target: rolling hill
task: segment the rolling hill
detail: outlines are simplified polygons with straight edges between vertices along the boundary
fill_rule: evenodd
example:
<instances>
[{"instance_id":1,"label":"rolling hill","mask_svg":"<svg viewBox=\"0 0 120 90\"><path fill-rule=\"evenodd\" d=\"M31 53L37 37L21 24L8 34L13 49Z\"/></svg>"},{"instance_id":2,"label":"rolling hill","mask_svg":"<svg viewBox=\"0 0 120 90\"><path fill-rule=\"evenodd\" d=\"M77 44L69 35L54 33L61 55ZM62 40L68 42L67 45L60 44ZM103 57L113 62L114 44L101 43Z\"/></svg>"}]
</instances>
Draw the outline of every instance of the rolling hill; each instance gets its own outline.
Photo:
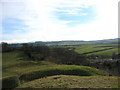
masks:
<instances>
[{"instance_id":1,"label":"rolling hill","mask_svg":"<svg viewBox=\"0 0 120 90\"><path fill-rule=\"evenodd\" d=\"M54 46L67 45L82 45L95 44L116 44L120 43L118 42L120 38L116 38L114 39L107 39L103 40L89 41L84 41L76 40L72 40L58 41L38 41L32 42L28 42L29 45L45 45L52 46L50 45ZM23 43L11 43L11 45L16 46L22 46Z\"/></svg>"}]
</instances>

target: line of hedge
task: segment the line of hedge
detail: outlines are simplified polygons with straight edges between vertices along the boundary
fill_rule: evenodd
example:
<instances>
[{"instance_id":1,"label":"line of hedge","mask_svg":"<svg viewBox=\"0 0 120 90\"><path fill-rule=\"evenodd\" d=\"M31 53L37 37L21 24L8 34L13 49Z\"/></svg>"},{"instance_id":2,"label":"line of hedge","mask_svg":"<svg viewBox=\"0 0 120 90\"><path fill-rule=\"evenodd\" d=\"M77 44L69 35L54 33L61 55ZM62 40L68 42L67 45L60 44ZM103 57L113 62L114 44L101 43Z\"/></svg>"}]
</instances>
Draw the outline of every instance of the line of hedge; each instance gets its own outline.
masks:
<instances>
[{"instance_id":1,"label":"line of hedge","mask_svg":"<svg viewBox=\"0 0 120 90\"><path fill-rule=\"evenodd\" d=\"M19 85L19 81L17 76L11 76L7 77L3 77L2 80L2 86L3 90L5 88L7 88L11 89L17 87Z\"/></svg>"},{"instance_id":2,"label":"line of hedge","mask_svg":"<svg viewBox=\"0 0 120 90\"><path fill-rule=\"evenodd\" d=\"M31 72L21 75L19 79L22 81L32 81L32 80L48 76L57 75L72 75L85 76L89 76L100 75L104 76L102 75L106 75L108 74L104 72L97 69L85 66L81 66L71 65L63 65L56 67L52 67L44 69L43 69L36 71Z\"/></svg>"}]
</instances>

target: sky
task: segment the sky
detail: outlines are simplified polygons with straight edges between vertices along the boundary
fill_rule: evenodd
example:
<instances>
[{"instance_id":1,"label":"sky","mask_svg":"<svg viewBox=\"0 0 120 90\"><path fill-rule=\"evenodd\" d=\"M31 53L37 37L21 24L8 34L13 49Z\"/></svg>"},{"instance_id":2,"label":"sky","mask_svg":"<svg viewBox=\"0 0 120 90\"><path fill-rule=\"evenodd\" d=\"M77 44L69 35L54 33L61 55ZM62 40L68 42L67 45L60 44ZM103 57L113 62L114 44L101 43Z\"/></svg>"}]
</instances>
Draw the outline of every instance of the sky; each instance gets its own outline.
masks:
<instances>
[{"instance_id":1,"label":"sky","mask_svg":"<svg viewBox=\"0 0 120 90\"><path fill-rule=\"evenodd\" d=\"M17 43L25 42L42 41L51 41L70 40L86 40L84 41L97 40L108 39L117 38L118 36L118 1L120 1L120 0L1 0L0 3L0 11L1 11L0 15L1 27L0 38L0 42Z\"/></svg>"}]
</instances>

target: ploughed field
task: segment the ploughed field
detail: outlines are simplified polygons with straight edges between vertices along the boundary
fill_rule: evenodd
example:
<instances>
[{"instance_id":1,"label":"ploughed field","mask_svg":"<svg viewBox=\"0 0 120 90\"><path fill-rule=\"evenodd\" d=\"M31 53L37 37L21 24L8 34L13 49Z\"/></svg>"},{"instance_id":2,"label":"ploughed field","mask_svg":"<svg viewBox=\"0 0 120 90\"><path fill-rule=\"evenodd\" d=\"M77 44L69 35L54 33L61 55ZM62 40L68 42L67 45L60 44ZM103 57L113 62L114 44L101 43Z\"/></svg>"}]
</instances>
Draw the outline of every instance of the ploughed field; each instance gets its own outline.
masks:
<instances>
[{"instance_id":1,"label":"ploughed field","mask_svg":"<svg viewBox=\"0 0 120 90\"><path fill-rule=\"evenodd\" d=\"M21 56L21 52L19 51L15 51L11 52L3 53L2 58L2 62L3 72L2 70L3 76L2 75L3 84L3 88L29 88L27 87L34 88L73 88L117 88L118 86L118 80L117 82L118 77L113 76L109 76L108 77L109 73L102 71L98 69L86 66L70 65L61 65L46 61L34 61L30 60L26 57ZM112 50L111 47L102 47L102 49L108 48L106 49ZM74 49L77 51L75 52L79 52L79 48L81 47L78 47ZM87 48L88 52L92 52L92 50L88 50ZM116 48L112 48L114 49L116 49L118 48L115 46ZM82 52L82 51L80 52L85 53L87 52ZM91 45L91 49L93 48ZM106 51L108 50L103 50ZM83 47L85 47L84 45ZM99 50L98 48L97 50ZM94 47L95 49L95 46Z\"/></svg>"}]
</instances>

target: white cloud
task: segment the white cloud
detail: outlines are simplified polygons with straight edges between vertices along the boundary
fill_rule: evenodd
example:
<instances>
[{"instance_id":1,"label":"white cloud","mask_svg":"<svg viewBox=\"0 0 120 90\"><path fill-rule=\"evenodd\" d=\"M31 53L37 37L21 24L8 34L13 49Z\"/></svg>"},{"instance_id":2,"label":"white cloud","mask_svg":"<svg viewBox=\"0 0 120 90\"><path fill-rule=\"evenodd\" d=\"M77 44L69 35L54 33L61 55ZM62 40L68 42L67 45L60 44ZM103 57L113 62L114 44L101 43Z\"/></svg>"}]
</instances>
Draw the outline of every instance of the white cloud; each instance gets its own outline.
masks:
<instances>
[{"instance_id":1,"label":"white cloud","mask_svg":"<svg viewBox=\"0 0 120 90\"><path fill-rule=\"evenodd\" d=\"M118 15L117 8L118 1L116 0L11 0L13 1L7 0L2 0L2 2L6 3L7 1L9 5L4 6L5 11L3 13L3 19L8 17L22 19L20 20L24 20L25 25L29 26L23 29L26 30L26 33L23 33L15 32L14 35L7 35L9 34L3 35L3 38L11 39L12 40L7 40L7 42L18 42L35 41L40 40L45 41L68 40L95 40L99 39L116 38L118 34L118 28L117 30L118 24L117 26ZM91 5L95 5L99 7L97 8L96 8L98 15L97 19L91 23L89 24L81 24L73 27L69 27L65 25L68 23L70 23L73 21L67 21L59 20L57 16L53 13L56 11L66 12L68 14L75 14L75 15L82 9L68 9L66 10L62 9L60 10L55 8L63 7L61 8L69 7L74 8L72 7L85 8L89 8L87 7ZM10 6L9 2L17 2L18 4ZM88 15L88 13L81 13L81 15Z\"/></svg>"},{"instance_id":2,"label":"white cloud","mask_svg":"<svg viewBox=\"0 0 120 90\"><path fill-rule=\"evenodd\" d=\"M73 15L77 15L79 13L73 12L69 13L65 13L68 14Z\"/></svg>"},{"instance_id":3,"label":"white cloud","mask_svg":"<svg viewBox=\"0 0 120 90\"><path fill-rule=\"evenodd\" d=\"M82 13L79 15L84 16L88 15L88 13Z\"/></svg>"}]
</instances>

